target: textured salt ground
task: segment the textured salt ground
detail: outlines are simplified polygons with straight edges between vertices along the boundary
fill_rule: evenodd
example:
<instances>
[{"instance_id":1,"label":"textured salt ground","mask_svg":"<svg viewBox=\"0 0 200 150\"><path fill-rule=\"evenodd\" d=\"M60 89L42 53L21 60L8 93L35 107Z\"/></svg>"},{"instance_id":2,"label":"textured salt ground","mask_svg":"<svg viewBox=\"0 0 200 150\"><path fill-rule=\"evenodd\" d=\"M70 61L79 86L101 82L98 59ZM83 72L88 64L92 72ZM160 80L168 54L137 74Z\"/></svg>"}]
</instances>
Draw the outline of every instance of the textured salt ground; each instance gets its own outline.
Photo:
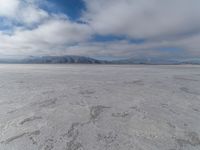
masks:
<instances>
[{"instance_id":1,"label":"textured salt ground","mask_svg":"<svg viewBox=\"0 0 200 150\"><path fill-rule=\"evenodd\" d=\"M0 150L200 150L200 66L185 65L175 66L163 66L105 65L0 65Z\"/></svg>"}]
</instances>

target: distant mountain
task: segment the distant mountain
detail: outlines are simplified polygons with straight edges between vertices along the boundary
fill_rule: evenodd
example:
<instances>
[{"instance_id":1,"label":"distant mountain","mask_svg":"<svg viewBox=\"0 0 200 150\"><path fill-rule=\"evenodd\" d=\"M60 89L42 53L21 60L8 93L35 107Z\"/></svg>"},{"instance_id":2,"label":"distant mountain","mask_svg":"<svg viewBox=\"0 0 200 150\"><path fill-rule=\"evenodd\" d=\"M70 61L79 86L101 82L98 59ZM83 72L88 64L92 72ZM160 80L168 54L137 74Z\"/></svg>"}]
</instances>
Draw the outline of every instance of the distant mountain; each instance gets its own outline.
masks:
<instances>
[{"instance_id":1,"label":"distant mountain","mask_svg":"<svg viewBox=\"0 0 200 150\"><path fill-rule=\"evenodd\" d=\"M187 64L200 64L200 58L190 59L172 59L156 58L131 58L127 59L114 61L111 62L114 64L141 64L156 65L172 65Z\"/></svg>"},{"instance_id":2,"label":"distant mountain","mask_svg":"<svg viewBox=\"0 0 200 150\"><path fill-rule=\"evenodd\" d=\"M127 59L114 61L111 63L120 64L153 64L151 65L156 64L180 64L180 62L176 60L168 59L151 58L150 58L131 58Z\"/></svg>"},{"instance_id":3,"label":"distant mountain","mask_svg":"<svg viewBox=\"0 0 200 150\"><path fill-rule=\"evenodd\" d=\"M103 61L97 60L89 57L79 56L50 56L34 57L33 56L28 58L27 58L21 61L24 63L34 63L51 64L100 64L105 62Z\"/></svg>"},{"instance_id":4,"label":"distant mountain","mask_svg":"<svg viewBox=\"0 0 200 150\"><path fill-rule=\"evenodd\" d=\"M0 58L0 63L3 64L8 64L21 63L21 60L17 59L12 59L8 58L10 59L4 58Z\"/></svg>"},{"instance_id":5,"label":"distant mountain","mask_svg":"<svg viewBox=\"0 0 200 150\"><path fill-rule=\"evenodd\" d=\"M30 64L99 64L106 63L106 61L102 61L94 59L89 57L79 56L43 56L39 57L35 56L31 56L23 59L0 59L0 63L13 63Z\"/></svg>"},{"instance_id":6,"label":"distant mountain","mask_svg":"<svg viewBox=\"0 0 200 150\"><path fill-rule=\"evenodd\" d=\"M198 64L199 66L200 62L200 58L191 58L193 59L188 59L180 60L180 63L183 64Z\"/></svg>"},{"instance_id":7,"label":"distant mountain","mask_svg":"<svg viewBox=\"0 0 200 150\"><path fill-rule=\"evenodd\" d=\"M200 58L186 59L172 59L154 58L132 58L121 60L114 60L110 61L102 60L98 60L93 58L81 56L66 55L68 56L41 56L39 57L35 56L31 56L24 58L17 59L9 58L0 58L0 63L11 63L30 64L140 64L159 65L169 65L188 64L200 64Z\"/></svg>"}]
</instances>

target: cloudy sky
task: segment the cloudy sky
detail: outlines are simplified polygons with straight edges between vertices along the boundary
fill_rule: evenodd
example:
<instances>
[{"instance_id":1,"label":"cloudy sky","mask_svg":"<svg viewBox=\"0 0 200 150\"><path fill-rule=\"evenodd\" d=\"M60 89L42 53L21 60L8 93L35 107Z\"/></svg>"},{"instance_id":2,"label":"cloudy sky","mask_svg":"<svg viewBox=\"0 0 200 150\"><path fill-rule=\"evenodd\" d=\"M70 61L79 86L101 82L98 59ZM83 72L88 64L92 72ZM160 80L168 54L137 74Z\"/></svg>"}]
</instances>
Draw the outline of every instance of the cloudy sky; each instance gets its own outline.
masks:
<instances>
[{"instance_id":1,"label":"cloudy sky","mask_svg":"<svg viewBox=\"0 0 200 150\"><path fill-rule=\"evenodd\" d=\"M110 59L136 57L180 58L195 58L200 57L200 0L0 0L0 56L27 56L32 55L36 56L45 55L80 55L106 59Z\"/></svg>"}]
</instances>

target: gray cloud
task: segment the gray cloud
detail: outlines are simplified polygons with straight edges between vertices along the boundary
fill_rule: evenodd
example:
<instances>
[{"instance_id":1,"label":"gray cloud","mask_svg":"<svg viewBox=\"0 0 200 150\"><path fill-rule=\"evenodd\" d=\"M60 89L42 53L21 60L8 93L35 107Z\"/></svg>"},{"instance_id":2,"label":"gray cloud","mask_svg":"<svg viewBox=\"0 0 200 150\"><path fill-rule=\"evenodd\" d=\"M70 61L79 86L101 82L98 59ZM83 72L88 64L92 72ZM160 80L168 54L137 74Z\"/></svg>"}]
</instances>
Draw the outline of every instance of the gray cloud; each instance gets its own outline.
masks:
<instances>
[{"instance_id":1,"label":"gray cloud","mask_svg":"<svg viewBox=\"0 0 200 150\"><path fill-rule=\"evenodd\" d=\"M44 11L43 9L39 8L38 4L36 0L0 0L0 16L5 17L12 22L13 21L20 23L22 23L25 25L30 25L34 23L38 23L43 20L49 17L50 17L48 13L49 12Z\"/></svg>"},{"instance_id":2,"label":"gray cloud","mask_svg":"<svg viewBox=\"0 0 200 150\"><path fill-rule=\"evenodd\" d=\"M194 0L110 0L84 0L86 5L86 9L83 13L80 19L88 24L85 24L69 20L67 14L56 14L50 13L42 9L39 4L43 3L47 4L46 0L42 2L38 0L0 0L0 17L7 18L7 22L1 22L12 27L8 30L0 30L0 54L9 55L64 55L71 54L76 55L99 56L124 57L145 56L164 56L168 57L178 54L168 51L160 51L157 49L171 47L182 49L178 55L183 56L200 57L200 1ZM90 40L94 34L105 35L125 36L127 40L122 40L106 42L97 42ZM145 42L138 44L130 42L131 39L145 39ZM22 23L24 25L20 27L12 24L14 22Z\"/></svg>"},{"instance_id":3,"label":"gray cloud","mask_svg":"<svg viewBox=\"0 0 200 150\"><path fill-rule=\"evenodd\" d=\"M33 54L38 52L39 51L49 51L51 54L51 50L59 50L60 48L67 47L72 44L85 41L89 38L90 38L90 34L91 32L88 26L81 24L73 23L65 19L56 18L52 18L52 19L47 21L40 25L36 28L30 30L28 29L20 28L15 29L14 33L11 35L0 34L0 40L3 44L0 45L0 52L11 53L9 54L15 53L15 56L17 53L24 54Z\"/></svg>"},{"instance_id":4,"label":"gray cloud","mask_svg":"<svg viewBox=\"0 0 200 150\"><path fill-rule=\"evenodd\" d=\"M100 34L104 34L125 35L133 38L158 39L164 39L173 38L182 35L200 31L200 1L194 0L133 0L85 0L87 5L87 10L84 15L83 19L89 22L92 27Z\"/></svg>"}]
</instances>

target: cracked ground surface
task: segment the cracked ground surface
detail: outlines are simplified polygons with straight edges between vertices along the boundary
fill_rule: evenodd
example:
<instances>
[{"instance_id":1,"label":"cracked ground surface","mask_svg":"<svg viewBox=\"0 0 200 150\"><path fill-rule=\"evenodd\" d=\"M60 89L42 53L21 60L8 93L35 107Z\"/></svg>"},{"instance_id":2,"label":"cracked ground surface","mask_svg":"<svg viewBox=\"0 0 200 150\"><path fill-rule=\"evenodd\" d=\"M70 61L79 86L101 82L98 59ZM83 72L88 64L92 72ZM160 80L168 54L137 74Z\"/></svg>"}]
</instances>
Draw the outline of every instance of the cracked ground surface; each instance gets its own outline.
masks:
<instances>
[{"instance_id":1,"label":"cracked ground surface","mask_svg":"<svg viewBox=\"0 0 200 150\"><path fill-rule=\"evenodd\" d=\"M185 65L173 66L114 65L0 65L0 150L200 150L200 66Z\"/></svg>"}]
</instances>

